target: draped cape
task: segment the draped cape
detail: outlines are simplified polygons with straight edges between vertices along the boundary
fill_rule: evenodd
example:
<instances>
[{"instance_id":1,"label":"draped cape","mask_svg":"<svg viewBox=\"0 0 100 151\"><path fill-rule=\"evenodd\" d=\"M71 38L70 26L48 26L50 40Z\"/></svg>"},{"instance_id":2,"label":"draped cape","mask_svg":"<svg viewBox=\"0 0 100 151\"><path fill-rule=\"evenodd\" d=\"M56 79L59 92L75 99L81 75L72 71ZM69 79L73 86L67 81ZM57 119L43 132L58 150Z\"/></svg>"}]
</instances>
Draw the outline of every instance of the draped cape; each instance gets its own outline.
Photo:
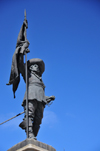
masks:
<instances>
[{"instance_id":1,"label":"draped cape","mask_svg":"<svg viewBox=\"0 0 100 151\"><path fill-rule=\"evenodd\" d=\"M25 25L24 22L20 30L17 40L16 48L14 54L13 55L11 69L10 78L8 83L6 84L9 85L13 85L13 89L14 97L15 99L15 91L17 90L20 80L20 74L18 68L18 59L19 53L21 48L25 42L25 33L24 35L25 29ZM23 51L22 53L24 53Z\"/></svg>"}]
</instances>

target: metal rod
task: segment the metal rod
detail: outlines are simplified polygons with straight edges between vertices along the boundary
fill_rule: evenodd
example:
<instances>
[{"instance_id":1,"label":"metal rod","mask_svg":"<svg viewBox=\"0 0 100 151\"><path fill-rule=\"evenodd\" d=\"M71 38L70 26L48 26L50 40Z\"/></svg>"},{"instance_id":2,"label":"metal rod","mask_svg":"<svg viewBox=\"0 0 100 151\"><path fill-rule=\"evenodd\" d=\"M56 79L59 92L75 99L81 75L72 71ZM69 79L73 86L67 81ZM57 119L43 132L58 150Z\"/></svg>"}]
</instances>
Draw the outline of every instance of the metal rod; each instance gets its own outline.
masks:
<instances>
[{"instance_id":1,"label":"metal rod","mask_svg":"<svg viewBox=\"0 0 100 151\"><path fill-rule=\"evenodd\" d=\"M27 52L25 55L26 69L26 124L27 128L26 126L27 132L27 139L29 135L28 132L28 124L29 126L28 121L28 81L27 68Z\"/></svg>"},{"instance_id":2,"label":"metal rod","mask_svg":"<svg viewBox=\"0 0 100 151\"><path fill-rule=\"evenodd\" d=\"M1 123L0 124L1 125L13 119L14 118L15 118L20 115L24 113L24 111L20 113L9 119Z\"/></svg>"},{"instance_id":3,"label":"metal rod","mask_svg":"<svg viewBox=\"0 0 100 151\"><path fill-rule=\"evenodd\" d=\"M25 72L26 70L26 127L27 139L29 137L28 128L29 123L28 118L28 78L27 65L27 53L25 53L25 58L26 68ZM24 12L25 19L26 21L26 9ZM25 42L26 40L26 26L25 28Z\"/></svg>"}]
</instances>

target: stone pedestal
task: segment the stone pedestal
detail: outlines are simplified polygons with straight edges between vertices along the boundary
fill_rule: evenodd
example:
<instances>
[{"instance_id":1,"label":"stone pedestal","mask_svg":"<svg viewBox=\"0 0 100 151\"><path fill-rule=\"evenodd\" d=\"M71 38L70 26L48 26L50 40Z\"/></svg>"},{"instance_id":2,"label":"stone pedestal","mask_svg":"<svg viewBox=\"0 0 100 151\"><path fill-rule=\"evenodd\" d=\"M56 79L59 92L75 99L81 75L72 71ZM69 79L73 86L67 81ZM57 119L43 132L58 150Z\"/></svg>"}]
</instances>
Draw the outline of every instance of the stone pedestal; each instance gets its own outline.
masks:
<instances>
[{"instance_id":1,"label":"stone pedestal","mask_svg":"<svg viewBox=\"0 0 100 151\"><path fill-rule=\"evenodd\" d=\"M56 149L55 149L51 146L43 143L36 140L27 138L27 139L15 145L6 151L56 151Z\"/></svg>"}]
</instances>

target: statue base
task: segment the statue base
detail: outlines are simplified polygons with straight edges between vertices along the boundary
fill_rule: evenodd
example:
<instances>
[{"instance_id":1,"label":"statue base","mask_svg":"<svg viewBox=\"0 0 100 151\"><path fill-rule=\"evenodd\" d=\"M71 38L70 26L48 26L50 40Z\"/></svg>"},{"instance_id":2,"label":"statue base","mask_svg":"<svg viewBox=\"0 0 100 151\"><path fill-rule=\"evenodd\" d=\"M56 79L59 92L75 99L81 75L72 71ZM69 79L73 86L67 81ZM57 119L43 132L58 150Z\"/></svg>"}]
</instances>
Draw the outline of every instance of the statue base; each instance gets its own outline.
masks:
<instances>
[{"instance_id":1,"label":"statue base","mask_svg":"<svg viewBox=\"0 0 100 151\"><path fill-rule=\"evenodd\" d=\"M46 144L33 139L27 138L27 139L15 145L6 151L56 151L56 149L55 149L51 146Z\"/></svg>"}]
</instances>

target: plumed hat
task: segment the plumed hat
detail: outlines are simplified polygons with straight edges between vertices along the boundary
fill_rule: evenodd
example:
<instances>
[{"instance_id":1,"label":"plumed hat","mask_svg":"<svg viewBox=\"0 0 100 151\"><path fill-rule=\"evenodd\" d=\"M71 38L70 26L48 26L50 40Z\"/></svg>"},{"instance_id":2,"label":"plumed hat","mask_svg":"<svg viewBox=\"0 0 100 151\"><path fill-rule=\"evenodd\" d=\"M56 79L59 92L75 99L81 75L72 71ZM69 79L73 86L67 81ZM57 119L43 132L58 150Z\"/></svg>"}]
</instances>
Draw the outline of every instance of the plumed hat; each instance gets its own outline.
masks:
<instances>
[{"instance_id":1,"label":"plumed hat","mask_svg":"<svg viewBox=\"0 0 100 151\"><path fill-rule=\"evenodd\" d=\"M42 60L38 58L34 58L27 61L27 63L28 68L32 65L36 64L40 67L39 68L42 75L45 70L45 65L43 61L44 60Z\"/></svg>"}]
</instances>

